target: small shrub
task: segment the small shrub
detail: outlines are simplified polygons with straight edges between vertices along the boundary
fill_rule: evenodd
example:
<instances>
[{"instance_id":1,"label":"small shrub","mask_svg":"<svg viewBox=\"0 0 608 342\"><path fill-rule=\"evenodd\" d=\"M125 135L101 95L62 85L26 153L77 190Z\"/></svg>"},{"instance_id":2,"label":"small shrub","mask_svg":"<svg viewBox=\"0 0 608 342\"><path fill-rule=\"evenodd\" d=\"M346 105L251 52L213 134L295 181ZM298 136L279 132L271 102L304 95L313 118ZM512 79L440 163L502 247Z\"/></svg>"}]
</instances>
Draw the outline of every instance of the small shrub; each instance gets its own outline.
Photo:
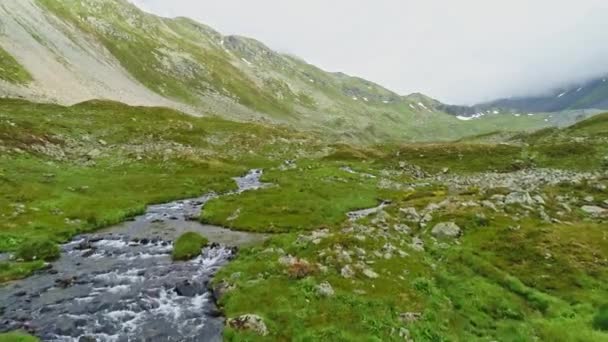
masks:
<instances>
[{"instance_id":1,"label":"small shrub","mask_svg":"<svg viewBox=\"0 0 608 342\"><path fill-rule=\"evenodd\" d=\"M598 312L595 316L593 322L593 327L598 330L607 331L608 331L608 305L605 305L600 308Z\"/></svg>"},{"instance_id":2,"label":"small shrub","mask_svg":"<svg viewBox=\"0 0 608 342\"><path fill-rule=\"evenodd\" d=\"M60 250L56 243L52 241L45 239L34 239L30 240L27 240L19 246L15 254L17 259L22 259L25 261L32 261L37 260L52 261L57 259L60 255Z\"/></svg>"},{"instance_id":3,"label":"small shrub","mask_svg":"<svg viewBox=\"0 0 608 342\"><path fill-rule=\"evenodd\" d=\"M173 260L189 260L196 257L201 254L201 249L209 243L208 239L197 233L193 232L188 232L183 234L178 238L174 244L172 256Z\"/></svg>"},{"instance_id":4,"label":"small shrub","mask_svg":"<svg viewBox=\"0 0 608 342\"><path fill-rule=\"evenodd\" d=\"M316 270L314 266L304 260L299 259L290 264L287 270L289 277L293 279L301 279L313 274Z\"/></svg>"}]
</instances>

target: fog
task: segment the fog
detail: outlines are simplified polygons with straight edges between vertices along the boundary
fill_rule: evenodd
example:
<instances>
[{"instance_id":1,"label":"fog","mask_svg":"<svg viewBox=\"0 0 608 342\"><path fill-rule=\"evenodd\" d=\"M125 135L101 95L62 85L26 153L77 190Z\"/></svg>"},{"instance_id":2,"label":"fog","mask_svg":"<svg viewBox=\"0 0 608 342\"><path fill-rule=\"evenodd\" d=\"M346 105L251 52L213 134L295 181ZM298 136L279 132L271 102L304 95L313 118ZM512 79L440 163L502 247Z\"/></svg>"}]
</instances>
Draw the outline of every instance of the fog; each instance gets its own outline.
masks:
<instances>
[{"instance_id":1,"label":"fog","mask_svg":"<svg viewBox=\"0 0 608 342\"><path fill-rule=\"evenodd\" d=\"M187 16L211 26L224 34L238 34L258 39L277 51L294 54L328 71L339 71L369 79L402 94L421 92L449 103L470 104L500 97L541 94L561 86L608 74L608 1L602 0L494 0L464 0L456 1L434 0L331 0L260 0L256 1L244 0L131 0L144 10L163 16Z\"/></svg>"}]
</instances>

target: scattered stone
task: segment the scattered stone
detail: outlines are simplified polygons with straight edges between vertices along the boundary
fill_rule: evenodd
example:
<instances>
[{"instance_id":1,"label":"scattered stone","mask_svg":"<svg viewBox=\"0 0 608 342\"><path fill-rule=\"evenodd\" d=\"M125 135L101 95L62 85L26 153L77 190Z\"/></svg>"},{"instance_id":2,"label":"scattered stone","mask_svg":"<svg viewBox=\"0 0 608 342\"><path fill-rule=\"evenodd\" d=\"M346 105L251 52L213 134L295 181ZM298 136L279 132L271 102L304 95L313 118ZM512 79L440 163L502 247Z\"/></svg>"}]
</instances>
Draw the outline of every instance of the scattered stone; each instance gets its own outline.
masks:
<instances>
[{"instance_id":1,"label":"scattered stone","mask_svg":"<svg viewBox=\"0 0 608 342\"><path fill-rule=\"evenodd\" d=\"M67 288L73 286L76 280L76 277L68 277L66 278L60 279L56 279L55 282L58 287L66 289L64 288Z\"/></svg>"},{"instance_id":2,"label":"scattered stone","mask_svg":"<svg viewBox=\"0 0 608 342\"><path fill-rule=\"evenodd\" d=\"M418 237L414 237L410 246L414 251L420 252L424 252L425 250L424 245L424 241Z\"/></svg>"},{"instance_id":3,"label":"scattered stone","mask_svg":"<svg viewBox=\"0 0 608 342\"><path fill-rule=\"evenodd\" d=\"M404 218L408 221L413 222L417 222L421 219L415 208L411 207L407 207L409 208L400 208L399 211Z\"/></svg>"},{"instance_id":4,"label":"scattered stone","mask_svg":"<svg viewBox=\"0 0 608 342\"><path fill-rule=\"evenodd\" d=\"M496 212L498 211L497 206L496 208L495 204L488 200L485 200L481 202L481 204L482 206L490 209Z\"/></svg>"},{"instance_id":5,"label":"scattered stone","mask_svg":"<svg viewBox=\"0 0 608 342\"><path fill-rule=\"evenodd\" d=\"M585 198L584 196L584 201L588 203L593 203L594 201L594 197L592 196L586 196Z\"/></svg>"},{"instance_id":6,"label":"scattered stone","mask_svg":"<svg viewBox=\"0 0 608 342\"><path fill-rule=\"evenodd\" d=\"M200 284L194 283L188 280L184 280L184 281L180 283L176 286L174 290L179 296L188 297L194 297L201 294L205 293L205 287Z\"/></svg>"},{"instance_id":7,"label":"scattered stone","mask_svg":"<svg viewBox=\"0 0 608 342\"><path fill-rule=\"evenodd\" d=\"M402 322L406 324L406 325L409 324L413 323L419 320L422 316L422 314L418 312L404 312L406 313L402 313L399 315Z\"/></svg>"},{"instance_id":8,"label":"scattered stone","mask_svg":"<svg viewBox=\"0 0 608 342\"><path fill-rule=\"evenodd\" d=\"M461 231L460 227L453 222L443 222L434 226L431 232L435 237L442 238L456 238L461 235Z\"/></svg>"},{"instance_id":9,"label":"scattered stone","mask_svg":"<svg viewBox=\"0 0 608 342\"><path fill-rule=\"evenodd\" d=\"M512 204L529 205L533 205L534 201L528 192L523 191L519 191L517 192L513 192L509 194L506 196L504 201L506 205Z\"/></svg>"},{"instance_id":10,"label":"scattered stone","mask_svg":"<svg viewBox=\"0 0 608 342\"><path fill-rule=\"evenodd\" d=\"M340 271L342 277L346 278L350 278L354 277L355 273L353 269L349 266L351 265L347 265L343 267L342 266L341 273Z\"/></svg>"},{"instance_id":11,"label":"scattered stone","mask_svg":"<svg viewBox=\"0 0 608 342\"><path fill-rule=\"evenodd\" d=\"M396 224L394 227L394 229L398 232L402 233L403 234L409 234L411 233L411 229L408 225L404 224Z\"/></svg>"},{"instance_id":12,"label":"scattered stone","mask_svg":"<svg viewBox=\"0 0 608 342\"><path fill-rule=\"evenodd\" d=\"M379 277L379 275L371 269L367 268L362 271L362 272L365 276L369 278L374 279Z\"/></svg>"},{"instance_id":13,"label":"scattered stone","mask_svg":"<svg viewBox=\"0 0 608 342\"><path fill-rule=\"evenodd\" d=\"M429 222L433 220L433 218L431 214L430 213L426 213L422 218L419 223L419 226L422 228L426 227Z\"/></svg>"},{"instance_id":14,"label":"scattered stone","mask_svg":"<svg viewBox=\"0 0 608 342\"><path fill-rule=\"evenodd\" d=\"M227 323L231 328L239 330L252 331L262 336L266 336L268 334L268 330L263 320L260 316L253 314L246 314L235 318L229 319Z\"/></svg>"},{"instance_id":15,"label":"scattered stone","mask_svg":"<svg viewBox=\"0 0 608 342\"><path fill-rule=\"evenodd\" d=\"M332 297L335 293L334 289L333 288L330 283L326 282L324 282L316 286L316 290L317 294L321 297Z\"/></svg>"},{"instance_id":16,"label":"scattered stone","mask_svg":"<svg viewBox=\"0 0 608 342\"><path fill-rule=\"evenodd\" d=\"M608 209L606 209L596 206L587 205L580 208L586 213L592 216L601 216L607 213L608 213Z\"/></svg>"},{"instance_id":17,"label":"scattered stone","mask_svg":"<svg viewBox=\"0 0 608 342\"><path fill-rule=\"evenodd\" d=\"M536 202L536 203L541 205L545 205L546 203L544 199L541 195L536 195L531 198Z\"/></svg>"}]
</instances>

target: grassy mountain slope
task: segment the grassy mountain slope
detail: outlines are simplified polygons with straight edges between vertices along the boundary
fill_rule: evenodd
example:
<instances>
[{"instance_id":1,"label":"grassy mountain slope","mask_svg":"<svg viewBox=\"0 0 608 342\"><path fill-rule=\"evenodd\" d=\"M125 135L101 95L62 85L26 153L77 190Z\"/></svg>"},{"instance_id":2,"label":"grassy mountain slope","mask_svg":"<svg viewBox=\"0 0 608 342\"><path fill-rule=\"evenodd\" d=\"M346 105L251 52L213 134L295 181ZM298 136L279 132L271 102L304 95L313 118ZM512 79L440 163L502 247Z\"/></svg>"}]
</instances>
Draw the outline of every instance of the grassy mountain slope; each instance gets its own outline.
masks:
<instances>
[{"instance_id":1,"label":"grassy mountain slope","mask_svg":"<svg viewBox=\"0 0 608 342\"><path fill-rule=\"evenodd\" d=\"M498 129L531 129L548 126L551 122L523 117L516 121L511 118L479 120L474 123L462 122L445 113L439 102L420 94L401 96L372 82L340 73L326 72L295 57L277 53L258 41L241 36L224 36L210 28L187 18L163 18L143 12L125 0L26 0L17 2L2 0L0 24L3 28L0 44L32 76L33 82L25 86L0 86L0 94L11 97L19 96L34 100L72 104L95 98L108 99L135 105L166 106L193 114L219 115L223 117L238 120L284 123L301 129L321 131L335 138L371 142L394 140L448 140Z\"/></svg>"}]
</instances>

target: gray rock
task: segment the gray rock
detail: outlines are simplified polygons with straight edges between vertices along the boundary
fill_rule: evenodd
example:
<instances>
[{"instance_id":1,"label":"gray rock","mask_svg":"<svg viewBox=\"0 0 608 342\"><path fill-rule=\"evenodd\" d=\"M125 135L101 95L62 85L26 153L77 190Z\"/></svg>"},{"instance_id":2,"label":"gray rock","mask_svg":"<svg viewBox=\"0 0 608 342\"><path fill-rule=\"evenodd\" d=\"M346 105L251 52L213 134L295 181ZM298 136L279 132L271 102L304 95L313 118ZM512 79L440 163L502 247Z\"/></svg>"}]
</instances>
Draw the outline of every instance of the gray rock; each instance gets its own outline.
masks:
<instances>
[{"instance_id":1,"label":"gray rock","mask_svg":"<svg viewBox=\"0 0 608 342\"><path fill-rule=\"evenodd\" d=\"M409 208L400 208L399 211L404 218L408 221L414 222L418 222L420 220L420 216L415 208L411 207L407 207Z\"/></svg>"},{"instance_id":2,"label":"gray rock","mask_svg":"<svg viewBox=\"0 0 608 342\"><path fill-rule=\"evenodd\" d=\"M253 314L246 314L235 318L230 319L226 322L229 326L237 330L241 330L250 331L254 332L262 336L266 336L268 334L268 330L263 320L260 316Z\"/></svg>"},{"instance_id":3,"label":"gray rock","mask_svg":"<svg viewBox=\"0 0 608 342\"><path fill-rule=\"evenodd\" d=\"M351 265L347 265L341 268L341 276L345 278L350 278L354 277L355 273L353 269L349 266Z\"/></svg>"},{"instance_id":4,"label":"gray rock","mask_svg":"<svg viewBox=\"0 0 608 342\"><path fill-rule=\"evenodd\" d=\"M587 205L580 208L586 213L592 216L600 216L604 215L608 213L608 209L606 209L596 206Z\"/></svg>"},{"instance_id":5,"label":"gray rock","mask_svg":"<svg viewBox=\"0 0 608 342\"><path fill-rule=\"evenodd\" d=\"M496 212L498 210L495 205L491 201L487 200L485 200L481 202L481 204L482 206L490 209Z\"/></svg>"},{"instance_id":6,"label":"gray rock","mask_svg":"<svg viewBox=\"0 0 608 342\"><path fill-rule=\"evenodd\" d=\"M431 232L435 237L442 238L456 238L461 235L461 231L460 227L453 222L443 222L434 226Z\"/></svg>"},{"instance_id":7,"label":"gray rock","mask_svg":"<svg viewBox=\"0 0 608 342\"><path fill-rule=\"evenodd\" d=\"M543 205L545 205L545 201L543 197L539 195L536 195L532 197L534 201L538 204Z\"/></svg>"},{"instance_id":8,"label":"gray rock","mask_svg":"<svg viewBox=\"0 0 608 342\"><path fill-rule=\"evenodd\" d=\"M379 277L379 275L371 269L367 268L362 271L362 272L365 276L369 278L374 279Z\"/></svg>"},{"instance_id":9,"label":"gray rock","mask_svg":"<svg viewBox=\"0 0 608 342\"><path fill-rule=\"evenodd\" d=\"M414 251L423 252L425 251L424 245L424 241L418 237L414 237L410 246Z\"/></svg>"},{"instance_id":10,"label":"gray rock","mask_svg":"<svg viewBox=\"0 0 608 342\"><path fill-rule=\"evenodd\" d=\"M326 282L324 282L316 286L316 291L318 296L323 297L332 297L335 293L334 289L333 288L330 283Z\"/></svg>"},{"instance_id":11,"label":"gray rock","mask_svg":"<svg viewBox=\"0 0 608 342\"><path fill-rule=\"evenodd\" d=\"M516 192L513 192L507 195L504 201L507 205L511 204L532 205L536 203L534 201L528 192L520 191Z\"/></svg>"}]
</instances>

